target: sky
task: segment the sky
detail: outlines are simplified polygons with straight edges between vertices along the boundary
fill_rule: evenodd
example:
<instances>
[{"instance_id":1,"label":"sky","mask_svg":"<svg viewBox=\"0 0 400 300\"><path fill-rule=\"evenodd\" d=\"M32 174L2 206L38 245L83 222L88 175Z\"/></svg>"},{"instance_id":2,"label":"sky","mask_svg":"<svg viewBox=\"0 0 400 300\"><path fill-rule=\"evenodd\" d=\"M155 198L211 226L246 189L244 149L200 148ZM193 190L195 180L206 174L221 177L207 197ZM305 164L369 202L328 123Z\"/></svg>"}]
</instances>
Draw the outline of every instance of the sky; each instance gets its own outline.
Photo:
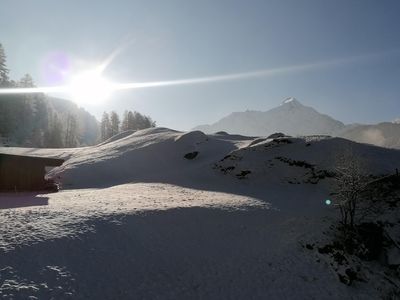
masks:
<instances>
[{"instance_id":1,"label":"sky","mask_svg":"<svg viewBox=\"0 0 400 300\"><path fill-rule=\"evenodd\" d=\"M48 76L50 62L61 57L66 69L72 72L95 66L102 62L113 53L117 53L102 74L114 82L135 82L164 81L284 68L282 72L272 72L267 75L232 80L183 85L155 87L114 92L104 104L79 104L98 117L105 110L115 110L121 113L126 109L139 111L152 117L161 126L182 130L189 130L197 125L215 122L234 111L257 110L265 111L279 105L287 97L295 97L301 102L346 123L373 123L400 118L400 1L379 0L264 0L236 1L214 0L106 1L2 0L0 12L0 42L5 48L10 75L15 80L27 73L31 74L39 87L58 83Z\"/></svg>"}]
</instances>

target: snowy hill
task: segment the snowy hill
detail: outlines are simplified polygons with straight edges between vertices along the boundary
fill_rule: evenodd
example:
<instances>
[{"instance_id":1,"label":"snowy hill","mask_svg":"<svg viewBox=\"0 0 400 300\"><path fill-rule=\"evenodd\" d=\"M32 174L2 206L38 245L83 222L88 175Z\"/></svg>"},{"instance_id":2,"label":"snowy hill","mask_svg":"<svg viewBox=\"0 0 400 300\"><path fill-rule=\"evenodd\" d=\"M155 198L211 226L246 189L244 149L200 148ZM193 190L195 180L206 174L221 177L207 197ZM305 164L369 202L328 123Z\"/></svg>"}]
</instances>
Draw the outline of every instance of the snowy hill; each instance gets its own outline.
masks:
<instances>
[{"instance_id":1,"label":"snowy hill","mask_svg":"<svg viewBox=\"0 0 400 300\"><path fill-rule=\"evenodd\" d=\"M60 177L65 188L98 188L133 182L153 182L174 183L197 182L215 184L215 169L235 166L234 170L229 168L226 173L236 176L244 170L250 170L249 178L260 179L267 175L268 180L285 182L287 177L293 170L288 161L302 161L321 170L331 171L340 155L350 149L354 154L367 162L369 172L376 174L392 173L398 165L400 158L400 151L352 142L346 139L317 135L293 138L287 137L261 138L226 134L207 135L200 131L181 132L165 128L152 128L143 130L125 132L99 145L90 147L61 149L0 148L1 153L56 157L68 159L62 166L52 170L50 175ZM184 158L188 154L194 154L194 158ZM293 168L303 175L307 173ZM270 179L267 174L274 174Z\"/></svg>"},{"instance_id":2,"label":"snowy hill","mask_svg":"<svg viewBox=\"0 0 400 300\"><path fill-rule=\"evenodd\" d=\"M133 132L123 133L97 146L71 149L40 149L18 148L2 148L3 153L16 153L40 156L60 157L68 160L62 166L53 170L49 175L61 177L64 188L80 188L103 187L132 182L149 182L180 183L197 181L203 184L209 181L213 182L215 174L212 170L216 165L222 168L229 167L229 162L234 162L231 166L236 166L236 170L228 170L230 174L239 175L242 170L251 170L252 174L247 177L259 179L268 174L274 174L269 180L282 182L293 169L286 163L282 162L282 157L294 161L303 161L322 170L332 170L338 157L349 149L357 156L368 162L369 171L375 174L390 173L394 171L400 159L400 151L392 150L353 142L346 139L323 136L318 135L294 138L287 137L267 138L248 137L239 135L220 134L208 135L198 131L184 133L166 128L152 128ZM196 153L194 159L187 159L184 155Z\"/></svg>"},{"instance_id":3,"label":"snowy hill","mask_svg":"<svg viewBox=\"0 0 400 300\"><path fill-rule=\"evenodd\" d=\"M292 138L279 135L269 138L223 134L207 135L199 131L181 132L165 128L152 128L122 134L100 145L73 149L0 148L0 152L40 156L62 157L67 161L61 166L50 171L49 176L61 180L64 190L54 194L13 193L0 195L0 294L10 298L105 299L158 298L203 298L212 299L233 298L304 299L376 299L381 297L386 285L372 267L362 280L350 288L339 281L337 271L316 252L304 248L305 243L326 239L325 235L336 216L336 210L324 203L331 193L331 174L338 156L350 149L367 163L367 171L375 175L393 173L400 160L400 151L352 142L346 139L315 136Z\"/></svg>"},{"instance_id":4,"label":"snowy hill","mask_svg":"<svg viewBox=\"0 0 400 300\"><path fill-rule=\"evenodd\" d=\"M226 131L230 133L234 133L253 136L267 136L275 132L282 132L294 136L301 135L324 134L331 135L344 128L344 124L326 115L319 113L314 109L304 105L294 98L286 98L281 105L266 112L254 111L236 112L211 125L196 126L195 130L200 130L209 133L221 131Z\"/></svg>"}]
</instances>

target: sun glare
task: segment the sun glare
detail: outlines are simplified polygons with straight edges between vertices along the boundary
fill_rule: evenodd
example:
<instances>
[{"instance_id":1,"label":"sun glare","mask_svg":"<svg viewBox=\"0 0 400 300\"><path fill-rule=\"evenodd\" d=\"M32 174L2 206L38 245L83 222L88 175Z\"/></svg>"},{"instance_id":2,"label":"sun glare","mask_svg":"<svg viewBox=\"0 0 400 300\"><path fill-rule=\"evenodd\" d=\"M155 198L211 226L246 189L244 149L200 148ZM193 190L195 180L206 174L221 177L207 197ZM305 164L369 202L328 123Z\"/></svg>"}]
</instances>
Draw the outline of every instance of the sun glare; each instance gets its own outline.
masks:
<instances>
[{"instance_id":1,"label":"sun glare","mask_svg":"<svg viewBox=\"0 0 400 300\"><path fill-rule=\"evenodd\" d=\"M74 101L78 103L82 103L97 104L102 102L108 98L114 90L114 86L112 83L102 76L101 71L102 70L96 69L80 73L73 77L68 87L68 91Z\"/></svg>"}]
</instances>

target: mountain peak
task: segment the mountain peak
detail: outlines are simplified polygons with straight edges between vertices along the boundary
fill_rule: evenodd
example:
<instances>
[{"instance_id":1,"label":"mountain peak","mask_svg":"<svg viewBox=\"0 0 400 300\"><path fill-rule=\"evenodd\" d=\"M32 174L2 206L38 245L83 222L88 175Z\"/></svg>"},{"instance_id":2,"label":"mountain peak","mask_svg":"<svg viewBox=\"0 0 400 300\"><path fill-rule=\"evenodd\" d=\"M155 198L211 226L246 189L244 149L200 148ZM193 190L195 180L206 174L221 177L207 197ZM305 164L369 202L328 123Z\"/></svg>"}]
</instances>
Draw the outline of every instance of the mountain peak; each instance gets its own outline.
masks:
<instances>
[{"instance_id":1,"label":"mountain peak","mask_svg":"<svg viewBox=\"0 0 400 300\"><path fill-rule=\"evenodd\" d=\"M284 100L281 105L292 105L290 106L297 105L301 105L299 106L303 105L295 98L293 97L289 97L285 99Z\"/></svg>"},{"instance_id":2,"label":"mountain peak","mask_svg":"<svg viewBox=\"0 0 400 300\"><path fill-rule=\"evenodd\" d=\"M292 96L283 100L281 105L264 112L257 111L237 112L230 115L207 127L195 128L198 130L202 130L208 133L223 131L251 136L267 136L275 132L282 132L286 134L294 136L301 135L305 135L324 134L331 135L339 130L343 129L344 124L326 115L320 113L311 107L305 106Z\"/></svg>"}]
</instances>

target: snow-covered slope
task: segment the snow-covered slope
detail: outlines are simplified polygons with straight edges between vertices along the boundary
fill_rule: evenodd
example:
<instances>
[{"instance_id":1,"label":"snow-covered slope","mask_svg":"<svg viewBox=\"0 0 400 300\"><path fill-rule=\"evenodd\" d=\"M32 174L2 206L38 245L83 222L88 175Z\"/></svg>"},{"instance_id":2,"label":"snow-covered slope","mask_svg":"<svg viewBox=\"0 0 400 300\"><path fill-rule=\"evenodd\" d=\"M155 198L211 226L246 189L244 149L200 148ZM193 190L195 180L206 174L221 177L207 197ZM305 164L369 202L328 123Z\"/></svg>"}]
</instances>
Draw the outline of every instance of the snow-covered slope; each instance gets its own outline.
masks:
<instances>
[{"instance_id":1,"label":"snow-covered slope","mask_svg":"<svg viewBox=\"0 0 400 300\"><path fill-rule=\"evenodd\" d=\"M250 177L260 178L264 174L274 174L269 180L281 180L294 171L302 173L297 169L292 167L284 160L303 161L322 170L333 170L339 156L349 149L357 156L366 161L371 173L379 174L393 172L397 163L400 159L400 152L368 145L355 143L341 138L330 138L322 136L313 136L294 138L286 138L264 139L227 135L206 135L199 131L184 133L164 128L155 128L135 132L116 140L94 147L78 149L63 166L53 170L49 175L60 176L65 188L101 187L130 182L163 182L167 183L200 182L204 184L215 174L210 170L225 157L230 156L226 161L230 161L236 158L238 165L234 172L228 172L237 175L244 170L249 170L253 173ZM186 159L184 155L196 152L197 156L193 159ZM272 163L274 166L272 172L268 169ZM65 152L60 152L61 156L65 156Z\"/></svg>"},{"instance_id":2,"label":"snow-covered slope","mask_svg":"<svg viewBox=\"0 0 400 300\"><path fill-rule=\"evenodd\" d=\"M65 189L78 188L98 188L133 182L158 182L196 185L217 184L214 180L221 177L217 169L229 169L222 173L240 176L241 172L248 170L252 172L246 178L260 179L272 182L286 182L289 173L311 174L311 168L293 168L293 161L303 161L308 166L312 166L315 172L319 170L332 171L341 154L350 151L364 161L369 172L375 174L392 173L400 160L400 151L357 143L341 138L336 138L318 135L293 138L289 137L263 138L224 134L207 135L199 131L181 132L165 128L152 128L133 132L123 133L98 146L70 149L0 148L0 152L28 155L57 157L67 159L63 165L52 170L49 175L60 179ZM188 154L195 154L193 159L184 158Z\"/></svg>"},{"instance_id":3,"label":"snow-covered slope","mask_svg":"<svg viewBox=\"0 0 400 300\"><path fill-rule=\"evenodd\" d=\"M207 135L199 131L184 133L161 127L122 134L98 146L72 149L48 149L0 148L0 152L65 158L66 162L61 167L53 169L48 175L60 179L65 189L55 194L0 194L0 295L7 299L25 299L31 297L42 299L119 299L146 298L173 299L194 298L217 299L227 298L310 299L376 299L382 295L381 284L373 275L351 287L347 287L338 280L336 273L302 245L307 242L322 238L335 216L335 211L324 203L330 195L330 171L334 168L336 157L350 149L358 157L362 157L372 174L392 173L400 160L400 151L356 143L340 138L317 136L290 138L277 135L274 139L222 134Z\"/></svg>"},{"instance_id":4,"label":"snow-covered slope","mask_svg":"<svg viewBox=\"0 0 400 300\"><path fill-rule=\"evenodd\" d=\"M281 132L295 136L300 135L323 134L331 135L344 127L344 124L326 115L319 113L314 109L304 105L294 98L286 98L281 105L266 112L255 111L237 112L233 113L217 122L211 125L198 126L194 129L210 133L221 131L226 131L230 133L236 133L245 135L260 136L266 136L276 132Z\"/></svg>"},{"instance_id":5,"label":"snow-covered slope","mask_svg":"<svg viewBox=\"0 0 400 300\"><path fill-rule=\"evenodd\" d=\"M281 180L291 174L290 169L297 169L287 165L298 166L310 175L313 168L316 173L319 170L324 171L333 172L342 155L346 155L346 152L351 151L353 157L359 159L364 168L367 173L376 175L394 172L398 162L400 151L388 149L353 142L342 138L322 137L315 137L310 136L298 138L286 138L288 137L261 140L257 143L239 149L232 152L216 165L226 167L231 164L240 170L248 169L252 171L250 177L264 180L267 175L269 181L275 179Z\"/></svg>"}]
</instances>

